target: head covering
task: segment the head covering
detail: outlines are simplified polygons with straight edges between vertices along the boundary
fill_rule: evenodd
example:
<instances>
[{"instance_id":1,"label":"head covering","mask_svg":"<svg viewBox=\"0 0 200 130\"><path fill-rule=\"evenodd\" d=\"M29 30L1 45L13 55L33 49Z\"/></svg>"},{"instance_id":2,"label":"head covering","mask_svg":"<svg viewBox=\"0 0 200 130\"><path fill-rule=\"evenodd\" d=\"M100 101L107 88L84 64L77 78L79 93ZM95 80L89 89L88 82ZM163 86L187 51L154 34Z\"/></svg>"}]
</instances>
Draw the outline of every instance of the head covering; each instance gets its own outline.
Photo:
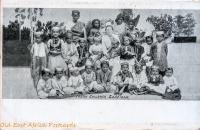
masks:
<instances>
[{"instance_id":1,"label":"head covering","mask_svg":"<svg viewBox=\"0 0 200 130\"><path fill-rule=\"evenodd\" d=\"M35 36L38 37L42 35L44 33L39 31L37 32L35 32Z\"/></svg>"},{"instance_id":2,"label":"head covering","mask_svg":"<svg viewBox=\"0 0 200 130\"><path fill-rule=\"evenodd\" d=\"M104 64L108 65L109 68L109 62L106 60L105 60L101 62L101 68Z\"/></svg>"},{"instance_id":3,"label":"head covering","mask_svg":"<svg viewBox=\"0 0 200 130\"><path fill-rule=\"evenodd\" d=\"M55 26L51 28L53 29L51 30L56 31L60 31L61 28L59 26Z\"/></svg>"},{"instance_id":4,"label":"head covering","mask_svg":"<svg viewBox=\"0 0 200 130\"><path fill-rule=\"evenodd\" d=\"M159 71L159 66L154 65L150 68L153 69L158 69Z\"/></svg>"},{"instance_id":5,"label":"head covering","mask_svg":"<svg viewBox=\"0 0 200 130\"><path fill-rule=\"evenodd\" d=\"M72 12L72 16L74 13L78 13L76 14L80 15L80 11L76 10L73 10Z\"/></svg>"},{"instance_id":6,"label":"head covering","mask_svg":"<svg viewBox=\"0 0 200 130\"><path fill-rule=\"evenodd\" d=\"M93 64L91 60L86 60L85 66L93 66Z\"/></svg>"},{"instance_id":7,"label":"head covering","mask_svg":"<svg viewBox=\"0 0 200 130\"><path fill-rule=\"evenodd\" d=\"M122 66L126 65L129 66L129 63L127 62L122 62L121 65Z\"/></svg>"},{"instance_id":8,"label":"head covering","mask_svg":"<svg viewBox=\"0 0 200 130\"><path fill-rule=\"evenodd\" d=\"M86 39L84 38L79 38L79 42L84 41L85 43Z\"/></svg>"},{"instance_id":9,"label":"head covering","mask_svg":"<svg viewBox=\"0 0 200 130\"><path fill-rule=\"evenodd\" d=\"M122 14L118 14L116 19L115 20L116 23L119 19L125 20L124 19Z\"/></svg>"},{"instance_id":10,"label":"head covering","mask_svg":"<svg viewBox=\"0 0 200 130\"><path fill-rule=\"evenodd\" d=\"M56 67L55 69L55 73L59 72L63 72L64 70L64 68L60 67Z\"/></svg>"},{"instance_id":11,"label":"head covering","mask_svg":"<svg viewBox=\"0 0 200 130\"><path fill-rule=\"evenodd\" d=\"M49 69L45 68L44 67L41 71L42 75L43 77L43 75L49 73L47 74L51 74L51 71Z\"/></svg>"},{"instance_id":12,"label":"head covering","mask_svg":"<svg viewBox=\"0 0 200 130\"><path fill-rule=\"evenodd\" d=\"M164 31L158 31L157 30L156 35L163 35L164 33Z\"/></svg>"},{"instance_id":13,"label":"head covering","mask_svg":"<svg viewBox=\"0 0 200 130\"><path fill-rule=\"evenodd\" d=\"M101 37L94 37L94 42L101 42Z\"/></svg>"},{"instance_id":14,"label":"head covering","mask_svg":"<svg viewBox=\"0 0 200 130\"><path fill-rule=\"evenodd\" d=\"M70 69L70 72L76 72L80 70L76 67L74 67Z\"/></svg>"},{"instance_id":15,"label":"head covering","mask_svg":"<svg viewBox=\"0 0 200 130\"><path fill-rule=\"evenodd\" d=\"M66 40L67 39L71 39L73 35L72 34L71 32L67 32L65 35Z\"/></svg>"},{"instance_id":16,"label":"head covering","mask_svg":"<svg viewBox=\"0 0 200 130\"><path fill-rule=\"evenodd\" d=\"M123 39L131 40L130 39L130 37L125 35L124 37L123 35Z\"/></svg>"},{"instance_id":17,"label":"head covering","mask_svg":"<svg viewBox=\"0 0 200 130\"><path fill-rule=\"evenodd\" d=\"M131 19L130 18L129 23L132 22L135 27L136 27L140 18L140 15L138 15L135 19Z\"/></svg>"}]
</instances>

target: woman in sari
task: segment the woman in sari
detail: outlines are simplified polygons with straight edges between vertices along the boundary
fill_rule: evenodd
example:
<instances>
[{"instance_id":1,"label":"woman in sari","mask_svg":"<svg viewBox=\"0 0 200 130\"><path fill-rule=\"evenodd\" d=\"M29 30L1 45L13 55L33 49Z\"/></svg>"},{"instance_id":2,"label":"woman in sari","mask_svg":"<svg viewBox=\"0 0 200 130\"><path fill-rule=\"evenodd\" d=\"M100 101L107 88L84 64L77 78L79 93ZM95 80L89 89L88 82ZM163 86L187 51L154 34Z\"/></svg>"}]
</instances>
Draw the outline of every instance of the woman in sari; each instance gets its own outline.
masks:
<instances>
[{"instance_id":1,"label":"woman in sari","mask_svg":"<svg viewBox=\"0 0 200 130\"><path fill-rule=\"evenodd\" d=\"M84 38L86 39L86 35L85 24L82 22L78 21L79 17L80 19L80 12L77 10L73 10L72 12L72 16L73 20L72 21L68 21L65 28L66 31L71 31L73 35L73 41L76 45L78 43L79 37Z\"/></svg>"}]
</instances>

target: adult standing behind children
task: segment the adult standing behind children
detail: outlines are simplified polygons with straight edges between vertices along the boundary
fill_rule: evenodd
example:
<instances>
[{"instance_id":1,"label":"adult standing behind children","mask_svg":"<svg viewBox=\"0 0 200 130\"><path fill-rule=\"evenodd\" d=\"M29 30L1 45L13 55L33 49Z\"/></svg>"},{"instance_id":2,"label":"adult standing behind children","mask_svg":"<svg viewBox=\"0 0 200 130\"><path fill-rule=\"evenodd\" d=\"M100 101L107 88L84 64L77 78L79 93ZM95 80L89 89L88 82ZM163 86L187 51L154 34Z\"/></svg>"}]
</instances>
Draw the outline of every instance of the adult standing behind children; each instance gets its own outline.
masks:
<instances>
[{"instance_id":1,"label":"adult standing behind children","mask_svg":"<svg viewBox=\"0 0 200 130\"><path fill-rule=\"evenodd\" d=\"M68 21L66 24L65 30L68 31L72 31L73 37L73 42L76 44L81 36L82 39L83 38L87 39L86 38L86 34L85 25L83 22L78 21L78 20L80 17L80 12L77 10L73 10L72 13L72 19L73 19L72 21Z\"/></svg>"}]
</instances>

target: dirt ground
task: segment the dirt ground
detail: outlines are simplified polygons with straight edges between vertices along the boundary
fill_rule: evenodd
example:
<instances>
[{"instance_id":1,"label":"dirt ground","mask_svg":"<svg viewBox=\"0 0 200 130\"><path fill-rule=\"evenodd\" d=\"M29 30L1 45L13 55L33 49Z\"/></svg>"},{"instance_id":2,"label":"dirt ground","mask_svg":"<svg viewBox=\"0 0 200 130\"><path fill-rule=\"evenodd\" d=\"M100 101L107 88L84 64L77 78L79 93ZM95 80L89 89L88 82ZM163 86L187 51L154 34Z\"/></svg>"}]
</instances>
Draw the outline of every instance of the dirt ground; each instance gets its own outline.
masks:
<instances>
[{"instance_id":1,"label":"dirt ground","mask_svg":"<svg viewBox=\"0 0 200 130\"><path fill-rule=\"evenodd\" d=\"M200 44L194 43L185 43L181 44L168 44L169 51L168 58L169 66L174 68L174 75L177 79L182 96L182 100L200 100L200 79L199 81L200 73ZM36 99L38 98L35 90L33 86L32 80L30 74L30 69L27 67L5 67L2 69L3 83L3 98L6 99ZM111 100L115 99L124 100L131 100L129 99L138 100L161 100L162 98L158 96L148 95L130 95L127 93L123 94L122 97L114 97L110 94L109 93L105 94L94 94L80 97L78 96L73 98L82 99L107 99Z\"/></svg>"}]
</instances>

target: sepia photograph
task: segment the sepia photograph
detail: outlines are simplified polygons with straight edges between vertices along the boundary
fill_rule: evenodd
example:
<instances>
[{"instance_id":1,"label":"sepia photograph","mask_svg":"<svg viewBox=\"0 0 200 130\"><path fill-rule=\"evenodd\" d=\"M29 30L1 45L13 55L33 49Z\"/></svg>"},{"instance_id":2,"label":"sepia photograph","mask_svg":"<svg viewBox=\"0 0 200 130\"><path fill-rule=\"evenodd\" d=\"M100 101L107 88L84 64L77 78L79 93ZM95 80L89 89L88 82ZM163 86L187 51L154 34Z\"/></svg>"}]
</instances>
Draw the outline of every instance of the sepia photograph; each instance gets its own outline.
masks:
<instances>
[{"instance_id":1,"label":"sepia photograph","mask_svg":"<svg viewBox=\"0 0 200 130\"><path fill-rule=\"evenodd\" d=\"M173 100L177 101L184 100L200 100L200 89L199 85L200 69L200 11L189 9L136 9L124 8L118 9L70 8L6 8L1 9L3 10L2 37L3 41L2 46L2 99L68 99L123 100Z\"/></svg>"}]
</instances>

